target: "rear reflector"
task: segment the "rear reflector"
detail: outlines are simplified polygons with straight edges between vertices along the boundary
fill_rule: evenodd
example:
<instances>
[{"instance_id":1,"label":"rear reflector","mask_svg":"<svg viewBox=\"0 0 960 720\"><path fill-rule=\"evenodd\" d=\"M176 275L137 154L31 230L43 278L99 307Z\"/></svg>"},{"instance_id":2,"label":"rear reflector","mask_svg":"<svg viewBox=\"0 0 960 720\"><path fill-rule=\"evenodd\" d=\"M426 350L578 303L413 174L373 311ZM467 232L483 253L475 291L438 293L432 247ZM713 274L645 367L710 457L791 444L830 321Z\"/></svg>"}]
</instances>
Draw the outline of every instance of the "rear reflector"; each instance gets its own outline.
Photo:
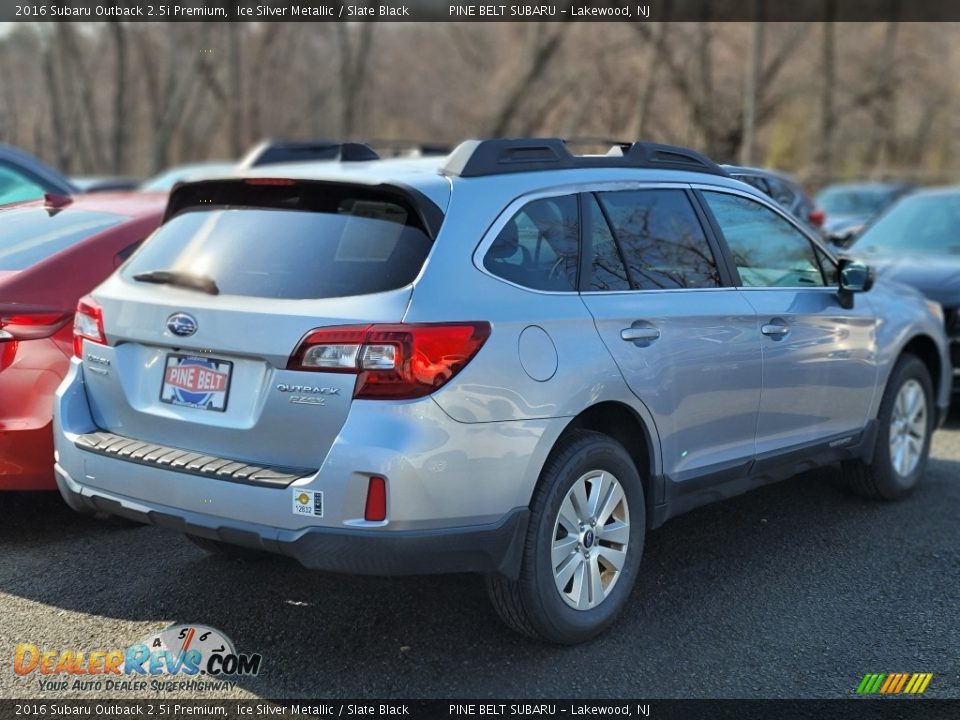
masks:
<instances>
[{"instance_id":1,"label":"rear reflector","mask_svg":"<svg viewBox=\"0 0 960 720\"><path fill-rule=\"evenodd\" d=\"M385 478L374 476L369 479L368 490L366 501L364 518L368 521L382 521L386 519L386 491Z\"/></svg>"},{"instance_id":2,"label":"rear reflector","mask_svg":"<svg viewBox=\"0 0 960 720\"><path fill-rule=\"evenodd\" d=\"M101 308L92 297L86 296L79 301L74 317L73 340L73 350L76 357L82 357L83 339L99 344L106 344L106 340L103 325L103 317Z\"/></svg>"},{"instance_id":3,"label":"rear reflector","mask_svg":"<svg viewBox=\"0 0 960 720\"><path fill-rule=\"evenodd\" d=\"M443 386L468 364L489 337L491 324L484 322L375 325L325 328L311 331L300 343L288 362L288 369L309 371L351 373L359 375L353 397L364 399L410 399L426 396Z\"/></svg>"}]
</instances>

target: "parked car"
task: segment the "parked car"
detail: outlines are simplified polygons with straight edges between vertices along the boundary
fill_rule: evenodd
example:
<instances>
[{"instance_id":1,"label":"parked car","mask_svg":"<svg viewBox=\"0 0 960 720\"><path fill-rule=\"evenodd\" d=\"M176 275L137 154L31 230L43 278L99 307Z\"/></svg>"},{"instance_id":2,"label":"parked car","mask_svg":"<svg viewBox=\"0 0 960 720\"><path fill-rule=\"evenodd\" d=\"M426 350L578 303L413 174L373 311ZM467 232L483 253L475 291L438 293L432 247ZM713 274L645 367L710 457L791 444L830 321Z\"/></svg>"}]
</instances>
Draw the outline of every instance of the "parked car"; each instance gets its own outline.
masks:
<instances>
[{"instance_id":1,"label":"parked car","mask_svg":"<svg viewBox=\"0 0 960 720\"><path fill-rule=\"evenodd\" d=\"M919 191L902 199L877 219L849 249L850 254L868 260L882 277L912 286L943 307L944 321L950 341L955 393L960 392L960 187Z\"/></svg>"},{"instance_id":2,"label":"parked car","mask_svg":"<svg viewBox=\"0 0 960 720\"><path fill-rule=\"evenodd\" d=\"M177 183L212 178L230 174L236 169L236 162L220 161L209 161L200 163L189 164L172 167L146 180L141 184L140 189L149 192L169 192Z\"/></svg>"},{"instance_id":3,"label":"parked car","mask_svg":"<svg viewBox=\"0 0 960 720\"><path fill-rule=\"evenodd\" d=\"M0 400L0 490L52 490L56 488L53 470L53 439L51 423L54 392L67 371L73 350L73 314L79 299L106 278L159 223L166 196L98 194L25 203L0 211Z\"/></svg>"},{"instance_id":4,"label":"parked car","mask_svg":"<svg viewBox=\"0 0 960 720\"><path fill-rule=\"evenodd\" d=\"M76 176L71 178L71 182L77 187L80 192L115 192L138 189L141 184L141 179L130 176Z\"/></svg>"},{"instance_id":5,"label":"parked car","mask_svg":"<svg viewBox=\"0 0 960 720\"><path fill-rule=\"evenodd\" d=\"M522 633L560 643L584 641L611 626L636 581L646 531L683 512L825 463L842 462L842 477L856 490L872 498L902 498L921 481L933 432L949 401L949 360L942 321L920 293L876 283L862 263L836 260L811 232L766 196L735 180L710 160L687 149L641 143L600 156L574 156L559 139L466 141L447 158L284 165L258 169L245 177L186 183L173 191L164 224L122 268L77 305L75 359L55 403L57 478L63 498L78 511L96 510L180 530L211 552L269 551L294 557L310 568L369 574L476 572L486 574L490 597L504 622Z\"/></svg>"},{"instance_id":6,"label":"parked car","mask_svg":"<svg viewBox=\"0 0 960 720\"><path fill-rule=\"evenodd\" d=\"M65 176L28 153L8 145L0 144L0 205L39 199L48 193L59 196L69 196L81 192L79 188Z\"/></svg>"},{"instance_id":7,"label":"parked car","mask_svg":"<svg viewBox=\"0 0 960 720\"><path fill-rule=\"evenodd\" d=\"M799 182L789 175L768 169L728 165L723 167L733 178L749 184L773 199L804 224L814 229L820 229L824 222L824 212L808 195Z\"/></svg>"},{"instance_id":8,"label":"parked car","mask_svg":"<svg viewBox=\"0 0 960 720\"><path fill-rule=\"evenodd\" d=\"M856 236L867 224L900 198L914 190L915 186L905 183L873 182L859 182L857 183L837 183L826 187L816 195L816 202L825 212L824 230L833 243L842 247L850 244Z\"/></svg>"},{"instance_id":9,"label":"parked car","mask_svg":"<svg viewBox=\"0 0 960 720\"><path fill-rule=\"evenodd\" d=\"M241 159L237 166L239 170L247 170L258 167L287 163L341 160L339 161L365 161L379 159L378 154L368 145L352 142L341 143L335 140L296 140L266 139L255 146Z\"/></svg>"},{"instance_id":10,"label":"parked car","mask_svg":"<svg viewBox=\"0 0 960 720\"><path fill-rule=\"evenodd\" d=\"M297 162L334 161L366 161L391 158L412 158L442 156L448 155L453 148L441 143L424 143L406 140L375 140L364 143L322 139L312 140L300 140L266 139L252 148L238 165L238 169L245 170L270 165Z\"/></svg>"},{"instance_id":11,"label":"parked car","mask_svg":"<svg viewBox=\"0 0 960 720\"><path fill-rule=\"evenodd\" d=\"M139 184L139 180L130 177L108 176L90 176L69 178L30 154L12 146L0 144L0 206L21 202L40 199L47 194L60 197L67 197L83 193L102 192L112 192L135 189Z\"/></svg>"}]
</instances>

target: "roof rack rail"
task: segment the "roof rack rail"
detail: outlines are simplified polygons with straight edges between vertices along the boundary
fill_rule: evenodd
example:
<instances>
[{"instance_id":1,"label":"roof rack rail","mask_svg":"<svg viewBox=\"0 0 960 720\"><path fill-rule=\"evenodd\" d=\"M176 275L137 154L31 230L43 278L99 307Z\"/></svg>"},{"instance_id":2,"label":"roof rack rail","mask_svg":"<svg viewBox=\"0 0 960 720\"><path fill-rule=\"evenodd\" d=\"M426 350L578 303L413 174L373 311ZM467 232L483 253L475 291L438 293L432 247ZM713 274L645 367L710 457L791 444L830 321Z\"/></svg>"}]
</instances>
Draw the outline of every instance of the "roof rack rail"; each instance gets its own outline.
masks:
<instances>
[{"instance_id":1,"label":"roof rack rail","mask_svg":"<svg viewBox=\"0 0 960 720\"><path fill-rule=\"evenodd\" d=\"M330 140L287 140L267 139L255 146L239 163L238 168L245 169L280 163L319 161L324 160L350 162L381 159L376 151L367 144L356 142L342 142Z\"/></svg>"},{"instance_id":2,"label":"roof rack rail","mask_svg":"<svg viewBox=\"0 0 960 720\"><path fill-rule=\"evenodd\" d=\"M604 155L572 155L564 140L559 138L531 138L514 139L499 138L483 140L467 140L457 147L441 170L444 174L462 177L473 177L545 170L597 168L638 168L678 170L728 176L719 165L698 152L682 147L643 142L616 144Z\"/></svg>"}]
</instances>

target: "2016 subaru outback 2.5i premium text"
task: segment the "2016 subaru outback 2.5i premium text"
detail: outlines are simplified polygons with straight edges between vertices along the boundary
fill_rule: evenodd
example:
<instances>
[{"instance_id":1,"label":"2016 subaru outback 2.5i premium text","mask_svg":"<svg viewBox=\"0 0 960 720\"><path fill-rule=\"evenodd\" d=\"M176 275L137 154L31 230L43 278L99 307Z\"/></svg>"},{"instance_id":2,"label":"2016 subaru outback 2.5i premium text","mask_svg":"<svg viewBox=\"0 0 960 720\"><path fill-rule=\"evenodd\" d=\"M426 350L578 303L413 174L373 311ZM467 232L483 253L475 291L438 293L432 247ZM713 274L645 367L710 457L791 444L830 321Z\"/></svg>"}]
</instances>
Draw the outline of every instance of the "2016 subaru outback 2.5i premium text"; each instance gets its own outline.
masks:
<instances>
[{"instance_id":1,"label":"2016 subaru outback 2.5i premium text","mask_svg":"<svg viewBox=\"0 0 960 720\"><path fill-rule=\"evenodd\" d=\"M626 602L638 572L646 531L685 511L814 466L839 461L849 485L868 496L893 499L910 492L924 473L931 436L949 401L950 366L940 309L906 287L876 285L865 265L835 259L816 239L762 195L693 151L642 143L615 147L605 156L573 156L561 140L466 141L447 158L275 166L246 177L189 183L173 190L163 225L117 273L81 302L76 316L77 356L58 394L56 413L57 482L66 500L77 510L106 512L180 530L213 551L265 550L289 555L311 568L373 574L476 572L487 574L490 597L504 621L521 632L558 642L581 642L609 626Z\"/></svg>"}]
</instances>

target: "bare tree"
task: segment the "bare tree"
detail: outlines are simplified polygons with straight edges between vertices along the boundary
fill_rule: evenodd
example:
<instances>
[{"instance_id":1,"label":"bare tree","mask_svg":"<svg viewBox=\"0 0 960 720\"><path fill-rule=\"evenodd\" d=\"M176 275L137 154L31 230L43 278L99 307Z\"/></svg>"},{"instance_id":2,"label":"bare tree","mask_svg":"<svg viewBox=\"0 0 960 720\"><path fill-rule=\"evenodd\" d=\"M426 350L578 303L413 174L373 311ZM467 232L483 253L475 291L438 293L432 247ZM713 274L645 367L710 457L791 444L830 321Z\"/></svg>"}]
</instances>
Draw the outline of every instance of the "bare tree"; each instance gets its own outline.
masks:
<instances>
[{"instance_id":1,"label":"bare tree","mask_svg":"<svg viewBox=\"0 0 960 720\"><path fill-rule=\"evenodd\" d=\"M896 21L900 14L901 0L889 0L889 12L892 19L886 23L883 46L878 58L876 84L878 91L876 110L873 115L873 130L866 162L873 172L878 172L884 164L893 160L896 150L897 116L896 95L897 91L896 64L896 56L898 33L900 23Z\"/></svg>"},{"instance_id":2,"label":"bare tree","mask_svg":"<svg viewBox=\"0 0 960 720\"><path fill-rule=\"evenodd\" d=\"M226 26L228 41L228 59L227 67L228 77L228 98L227 109L229 121L230 139L230 151L233 156L239 156L243 150L245 142L243 125L244 115L242 110L244 106L243 79L244 66L241 51L241 33L245 25L230 21Z\"/></svg>"},{"instance_id":3,"label":"bare tree","mask_svg":"<svg viewBox=\"0 0 960 720\"><path fill-rule=\"evenodd\" d=\"M834 99L836 79L835 29L832 21L836 16L837 9L836 0L824 0L824 21L821 25L821 61L820 65L821 81L820 114L820 136L817 148L817 170L822 180L832 177L835 122Z\"/></svg>"},{"instance_id":4,"label":"bare tree","mask_svg":"<svg viewBox=\"0 0 960 720\"><path fill-rule=\"evenodd\" d=\"M568 26L565 22L552 27L543 23L536 23L527 46L525 68L505 95L493 115L489 125L488 134L495 137L504 135L508 132L514 120L521 111L524 101L534 86L540 79L559 49Z\"/></svg>"},{"instance_id":5,"label":"bare tree","mask_svg":"<svg viewBox=\"0 0 960 720\"><path fill-rule=\"evenodd\" d=\"M753 165L754 159L757 105L763 64L765 32L765 0L754 0L754 21L752 25L752 37L751 50L749 54L744 102L744 126L743 141L741 145L740 161L742 165Z\"/></svg>"},{"instance_id":6,"label":"bare tree","mask_svg":"<svg viewBox=\"0 0 960 720\"><path fill-rule=\"evenodd\" d=\"M337 23L336 27L338 40L341 114L340 121L340 131L342 137L352 137L356 131L356 124L361 98L361 92L365 84L369 57L375 23L359 23L355 24Z\"/></svg>"},{"instance_id":7,"label":"bare tree","mask_svg":"<svg viewBox=\"0 0 960 720\"><path fill-rule=\"evenodd\" d=\"M650 38L645 43L646 51L643 62L646 72L641 91L635 126L634 136L640 139L645 138L649 132L652 110L659 74L656 67L658 58L662 56L668 40L670 24L669 22L660 22Z\"/></svg>"},{"instance_id":8,"label":"bare tree","mask_svg":"<svg viewBox=\"0 0 960 720\"><path fill-rule=\"evenodd\" d=\"M694 115L694 122L702 130L706 151L711 154L717 154L720 150L717 146L716 108L714 101L712 47L712 39L713 35L709 20L711 12L709 0L702 0L700 7L700 14L703 19L697 23L697 66L700 102L691 105L691 110Z\"/></svg>"},{"instance_id":9,"label":"bare tree","mask_svg":"<svg viewBox=\"0 0 960 720\"><path fill-rule=\"evenodd\" d=\"M116 58L115 62L112 136L112 161L111 166L114 173L119 174L125 172L125 152L127 144L127 100L126 96L128 64L128 53L126 33L122 22L114 21L109 24L114 41Z\"/></svg>"},{"instance_id":10,"label":"bare tree","mask_svg":"<svg viewBox=\"0 0 960 720\"><path fill-rule=\"evenodd\" d=\"M43 68L47 91L47 95L50 100L50 117L52 134L55 139L54 146L57 165L65 172L69 172L72 164L72 156L67 143L63 94L61 89L60 76L57 65L57 44L52 34L47 40L43 53ZM39 137L37 143L39 147Z\"/></svg>"},{"instance_id":11,"label":"bare tree","mask_svg":"<svg viewBox=\"0 0 960 720\"><path fill-rule=\"evenodd\" d=\"M182 56L174 47L178 42L174 33L176 25L166 27L171 50L168 59L167 75L165 84L164 101L161 107L155 107L156 114L151 157L151 171L155 173L169 164L170 145L198 78L204 76L212 25L206 23L201 25L195 50L185 60L186 67L183 67Z\"/></svg>"}]
</instances>

